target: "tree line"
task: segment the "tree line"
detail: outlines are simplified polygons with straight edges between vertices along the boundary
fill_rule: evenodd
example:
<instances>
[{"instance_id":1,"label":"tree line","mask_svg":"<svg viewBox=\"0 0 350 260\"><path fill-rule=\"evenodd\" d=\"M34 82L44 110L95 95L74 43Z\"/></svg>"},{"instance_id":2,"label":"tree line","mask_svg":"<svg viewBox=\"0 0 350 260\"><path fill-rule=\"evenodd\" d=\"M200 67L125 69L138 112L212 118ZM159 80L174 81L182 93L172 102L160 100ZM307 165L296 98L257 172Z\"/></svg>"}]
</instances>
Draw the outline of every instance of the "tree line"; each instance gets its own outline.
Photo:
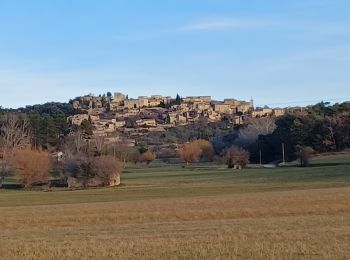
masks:
<instances>
[{"instance_id":1,"label":"tree line","mask_svg":"<svg viewBox=\"0 0 350 260\"><path fill-rule=\"evenodd\" d=\"M257 161L259 151L263 151L265 161L281 160L283 156L283 152L281 144L283 143L285 158L288 161L294 160L302 154L304 149L312 150L319 153L339 151L350 148L350 102L332 105L323 102L310 107L305 113L295 114L288 114L277 119L275 123L276 127L272 133L265 135L260 135L257 141L248 147L252 154L253 160Z\"/></svg>"},{"instance_id":2,"label":"tree line","mask_svg":"<svg viewBox=\"0 0 350 260\"><path fill-rule=\"evenodd\" d=\"M220 122L210 123L203 119L195 124L173 128L166 132L146 134L137 140L138 147L130 147L120 135L112 136L109 141L104 136L93 136L91 129L91 122L87 121L79 127L73 127L68 124L66 117L81 112L72 108L69 104L51 103L23 108L15 111L0 109L0 184L7 174L16 172L18 178L25 187L29 187L39 181L48 180L50 175L62 179L77 178L82 186L89 186L92 181L101 185L110 185L115 178L115 173L119 174L126 167L127 163L143 163L148 164L157 158L179 157L185 166L196 161L217 161L225 164L230 168L240 169L249 163L267 163L275 161L292 161L299 158L301 166L307 166L312 153L316 153L339 151L350 148L350 102L332 105L323 102L310 107L302 113L288 114L278 118L246 118L244 125L236 126L230 122L229 115ZM52 160L51 151L62 151L65 155L64 160ZM160 149L162 144L168 144L166 151Z\"/></svg>"}]
</instances>

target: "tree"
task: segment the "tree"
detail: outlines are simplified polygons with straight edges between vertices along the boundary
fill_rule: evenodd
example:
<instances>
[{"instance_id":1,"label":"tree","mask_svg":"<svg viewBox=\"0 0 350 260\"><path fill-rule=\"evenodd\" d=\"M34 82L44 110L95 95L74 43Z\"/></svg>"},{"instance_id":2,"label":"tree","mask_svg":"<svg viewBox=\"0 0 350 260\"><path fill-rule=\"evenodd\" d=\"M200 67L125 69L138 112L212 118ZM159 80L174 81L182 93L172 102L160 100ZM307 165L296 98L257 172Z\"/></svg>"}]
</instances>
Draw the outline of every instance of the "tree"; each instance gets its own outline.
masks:
<instances>
[{"instance_id":1,"label":"tree","mask_svg":"<svg viewBox=\"0 0 350 260\"><path fill-rule=\"evenodd\" d=\"M176 95L175 103L176 105L180 105L181 103L181 98L179 94Z\"/></svg>"},{"instance_id":2,"label":"tree","mask_svg":"<svg viewBox=\"0 0 350 260\"><path fill-rule=\"evenodd\" d=\"M142 154L141 155L141 161L146 162L147 165L151 163L152 161L156 159L156 154L153 152L149 150L148 150Z\"/></svg>"},{"instance_id":3,"label":"tree","mask_svg":"<svg viewBox=\"0 0 350 260\"><path fill-rule=\"evenodd\" d=\"M65 156L65 160L64 161L66 172L68 175L68 177L72 177L76 178L83 179L86 183L88 179L93 177L93 174L91 168L91 160L86 154L82 153L75 153L75 154L67 152Z\"/></svg>"},{"instance_id":4,"label":"tree","mask_svg":"<svg viewBox=\"0 0 350 260\"><path fill-rule=\"evenodd\" d=\"M137 149L133 149L133 151L130 157L131 157L130 161L132 161L135 165L139 162L141 161L141 155L139 150Z\"/></svg>"},{"instance_id":5,"label":"tree","mask_svg":"<svg viewBox=\"0 0 350 260\"><path fill-rule=\"evenodd\" d=\"M29 147L31 143L31 129L30 124L26 117L21 117L18 115L13 113L9 113L2 117L0 129L0 143L4 150L12 150L22 148Z\"/></svg>"},{"instance_id":6,"label":"tree","mask_svg":"<svg viewBox=\"0 0 350 260\"><path fill-rule=\"evenodd\" d=\"M89 135L93 135L93 127L91 117L89 116L88 120L84 119L81 124L81 127L84 133L84 134Z\"/></svg>"},{"instance_id":7,"label":"tree","mask_svg":"<svg viewBox=\"0 0 350 260\"><path fill-rule=\"evenodd\" d=\"M214 154L214 150L213 146L209 141L201 139L193 141L193 142L198 145L201 150L201 152L200 159L203 161L213 161Z\"/></svg>"},{"instance_id":8,"label":"tree","mask_svg":"<svg viewBox=\"0 0 350 260\"><path fill-rule=\"evenodd\" d=\"M47 151L34 150L26 148L28 149L16 149L14 153L13 159L16 172L20 181L26 188L31 187L34 182L45 181L48 179L48 175L51 168L51 160L50 155Z\"/></svg>"},{"instance_id":9,"label":"tree","mask_svg":"<svg viewBox=\"0 0 350 260\"><path fill-rule=\"evenodd\" d=\"M262 118L251 118L246 121L246 126L240 128L238 138L235 143L238 145L244 146L248 146L253 143L257 141L259 136L262 135L267 135L273 133L276 128L276 126L274 118L269 117L266 117Z\"/></svg>"},{"instance_id":10,"label":"tree","mask_svg":"<svg viewBox=\"0 0 350 260\"><path fill-rule=\"evenodd\" d=\"M114 142L116 143L112 143L109 147L109 154L111 154L122 162L123 168L126 168L127 163L132 161L135 162L135 159L137 155L134 155L138 152L136 148L127 146L128 145L123 144L123 142Z\"/></svg>"},{"instance_id":11,"label":"tree","mask_svg":"<svg viewBox=\"0 0 350 260\"><path fill-rule=\"evenodd\" d=\"M241 169L242 167L246 166L249 162L249 153L245 150L244 149L233 146L226 151L224 155L224 160L229 168Z\"/></svg>"},{"instance_id":12,"label":"tree","mask_svg":"<svg viewBox=\"0 0 350 260\"><path fill-rule=\"evenodd\" d=\"M184 144L178 151L178 153L180 157L187 165L199 159L200 155L201 155L202 151L199 145L195 142L191 142Z\"/></svg>"},{"instance_id":13,"label":"tree","mask_svg":"<svg viewBox=\"0 0 350 260\"><path fill-rule=\"evenodd\" d=\"M105 147L105 138L104 136L96 135L94 137L94 144L96 149L96 153L97 155L101 155L103 151L103 150Z\"/></svg>"},{"instance_id":14,"label":"tree","mask_svg":"<svg viewBox=\"0 0 350 260\"><path fill-rule=\"evenodd\" d=\"M111 92L107 92L107 97L110 99L112 97L112 93Z\"/></svg>"},{"instance_id":15,"label":"tree","mask_svg":"<svg viewBox=\"0 0 350 260\"><path fill-rule=\"evenodd\" d=\"M83 147L87 144L86 143L84 139L83 132L79 129L78 129L74 132L73 133L73 141L74 147L75 152L79 153L82 152Z\"/></svg>"},{"instance_id":16,"label":"tree","mask_svg":"<svg viewBox=\"0 0 350 260\"><path fill-rule=\"evenodd\" d=\"M122 166L119 160L113 156L107 155L108 156L104 156L94 157L92 160L91 167L92 173L94 177L97 177L103 180L103 185L106 186L110 186L111 184L112 179L116 176L120 176L122 170Z\"/></svg>"},{"instance_id":17,"label":"tree","mask_svg":"<svg viewBox=\"0 0 350 260\"><path fill-rule=\"evenodd\" d=\"M7 152L6 154L2 152L2 154L0 151L0 187L1 189L4 180L6 176L8 176L12 170L12 168L10 164L9 155Z\"/></svg>"},{"instance_id":18,"label":"tree","mask_svg":"<svg viewBox=\"0 0 350 260\"><path fill-rule=\"evenodd\" d=\"M314 150L310 147L304 147L298 146L297 149L298 153L297 155L299 159L300 165L301 167L305 167L309 166L310 162L310 160L314 152Z\"/></svg>"}]
</instances>

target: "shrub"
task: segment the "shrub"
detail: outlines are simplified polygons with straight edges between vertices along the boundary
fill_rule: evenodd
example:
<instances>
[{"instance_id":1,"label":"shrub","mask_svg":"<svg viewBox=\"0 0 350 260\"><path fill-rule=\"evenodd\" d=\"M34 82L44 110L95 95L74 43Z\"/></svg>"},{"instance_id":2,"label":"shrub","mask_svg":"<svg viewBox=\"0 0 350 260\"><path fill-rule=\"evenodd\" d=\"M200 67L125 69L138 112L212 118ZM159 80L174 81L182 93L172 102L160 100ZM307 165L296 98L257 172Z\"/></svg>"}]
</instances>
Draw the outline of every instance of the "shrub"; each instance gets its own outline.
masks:
<instances>
[{"instance_id":1,"label":"shrub","mask_svg":"<svg viewBox=\"0 0 350 260\"><path fill-rule=\"evenodd\" d=\"M187 165L199 159L200 155L201 155L202 151L199 145L195 142L190 142L185 144L184 143L183 147L178 150L178 153L180 157Z\"/></svg>"},{"instance_id":2,"label":"shrub","mask_svg":"<svg viewBox=\"0 0 350 260\"><path fill-rule=\"evenodd\" d=\"M19 180L25 188L31 187L34 182L47 181L49 172L51 168L51 161L50 154L45 151L26 149L21 150L15 150L13 159L14 163Z\"/></svg>"},{"instance_id":3,"label":"shrub","mask_svg":"<svg viewBox=\"0 0 350 260\"><path fill-rule=\"evenodd\" d=\"M78 153L76 154L66 154L66 157L64 161L64 167L68 176L72 177L79 178L87 179L93 177L93 175L91 169L91 159L86 155L82 153Z\"/></svg>"},{"instance_id":4,"label":"shrub","mask_svg":"<svg viewBox=\"0 0 350 260\"><path fill-rule=\"evenodd\" d=\"M224 155L224 160L228 167L229 168L231 168L240 169L245 166L249 163L249 152L241 148L236 147L232 147L228 149L227 149Z\"/></svg>"},{"instance_id":5,"label":"shrub","mask_svg":"<svg viewBox=\"0 0 350 260\"><path fill-rule=\"evenodd\" d=\"M148 150L141 155L141 160L142 162L146 162L146 164L150 164L152 161L156 159L156 154L153 152L149 150Z\"/></svg>"},{"instance_id":6,"label":"shrub","mask_svg":"<svg viewBox=\"0 0 350 260\"><path fill-rule=\"evenodd\" d=\"M110 185L110 181L112 177L116 175L120 175L120 174L122 170L122 165L118 159L112 156L105 156L95 157L92 159L91 166L91 171L94 177L97 177L102 179L104 183L104 185Z\"/></svg>"},{"instance_id":7,"label":"shrub","mask_svg":"<svg viewBox=\"0 0 350 260\"><path fill-rule=\"evenodd\" d=\"M200 156L202 161L213 161L214 157L214 150L213 146L209 141L201 139L194 141L193 142L198 145L201 150L201 156Z\"/></svg>"}]
</instances>

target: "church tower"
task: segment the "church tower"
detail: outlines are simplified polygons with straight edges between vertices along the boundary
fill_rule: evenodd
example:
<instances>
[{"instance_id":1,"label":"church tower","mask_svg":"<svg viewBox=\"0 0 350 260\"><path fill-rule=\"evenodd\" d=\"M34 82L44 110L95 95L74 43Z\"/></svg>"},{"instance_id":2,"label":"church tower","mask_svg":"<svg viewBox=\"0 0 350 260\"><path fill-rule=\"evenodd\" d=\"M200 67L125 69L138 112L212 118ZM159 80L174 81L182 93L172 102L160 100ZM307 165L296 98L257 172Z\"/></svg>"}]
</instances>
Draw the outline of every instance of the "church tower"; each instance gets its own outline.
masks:
<instances>
[{"instance_id":1,"label":"church tower","mask_svg":"<svg viewBox=\"0 0 350 260\"><path fill-rule=\"evenodd\" d=\"M250 100L250 105L253 110L254 110L254 102L252 96Z\"/></svg>"}]
</instances>

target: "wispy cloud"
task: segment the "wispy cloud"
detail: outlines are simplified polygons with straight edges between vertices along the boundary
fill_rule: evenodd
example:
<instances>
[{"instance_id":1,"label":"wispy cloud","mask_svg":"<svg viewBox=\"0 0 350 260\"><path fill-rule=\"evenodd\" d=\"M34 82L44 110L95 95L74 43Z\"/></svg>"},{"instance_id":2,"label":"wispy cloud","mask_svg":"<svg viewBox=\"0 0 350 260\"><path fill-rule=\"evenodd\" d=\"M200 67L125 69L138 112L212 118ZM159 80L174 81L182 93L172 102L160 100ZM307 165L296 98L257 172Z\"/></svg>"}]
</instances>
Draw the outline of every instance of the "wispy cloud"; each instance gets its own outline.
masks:
<instances>
[{"instance_id":1,"label":"wispy cloud","mask_svg":"<svg viewBox=\"0 0 350 260\"><path fill-rule=\"evenodd\" d=\"M213 19L215 20L210 20L202 21L190 24L180 28L180 30L185 31L215 31L234 30L257 29L273 25L275 23L268 21L256 19Z\"/></svg>"}]
</instances>

